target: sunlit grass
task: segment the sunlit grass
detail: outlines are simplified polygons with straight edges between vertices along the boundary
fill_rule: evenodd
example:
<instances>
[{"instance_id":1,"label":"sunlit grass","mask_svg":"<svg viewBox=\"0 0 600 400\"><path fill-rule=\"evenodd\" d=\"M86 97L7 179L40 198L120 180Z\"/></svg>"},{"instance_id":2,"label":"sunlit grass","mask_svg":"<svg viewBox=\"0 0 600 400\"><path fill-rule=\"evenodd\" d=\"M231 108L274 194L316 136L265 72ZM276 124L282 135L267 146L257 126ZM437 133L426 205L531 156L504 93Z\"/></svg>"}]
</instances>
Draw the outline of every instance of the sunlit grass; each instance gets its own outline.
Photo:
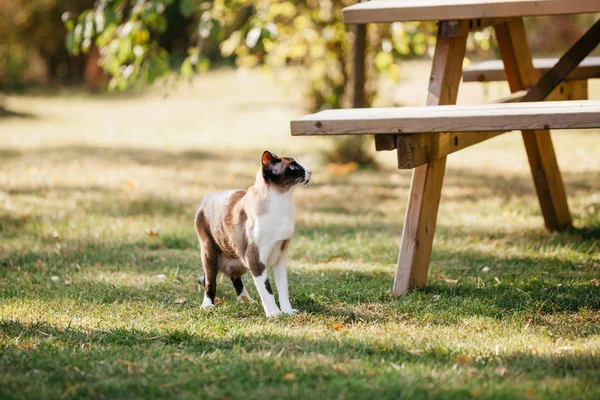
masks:
<instances>
[{"instance_id":1,"label":"sunlit grass","mask_svg":"<svg viewBox=\"0 0 600 400\"><path fill-rule=\"evenodd\" d=\"M428 286L403 298L390 296L411 173L394 169L395 153L377 154L382 168L338 176L319 163L318 152L330 144L327 140L289 137L288 120L302 113L294 91L281 89L265 78L238 76L222 71L195 82L197 92L184 88L164 98L163 92L120 98L69 93L58 96L8 97L7 106L32 117L0 119L0 398L369 398L599 398L600 390L600 137L597 131L556 132L554 138L576 230L558 234L545 231L519 134L508 134L449 157ZM217 290L220 301L214 310L204 310L194 281L202 268L192 225L195 207L206 192L252 185L260 153L264 148L296 156L315 170L315 186L296 191L298 219L290 266L291 301L301 312L295 316L267 321L259 304L237 304L231 284L225 278ZM480 97L480 87L465 85L465 96Z\"/></svg>"}]
</instances>

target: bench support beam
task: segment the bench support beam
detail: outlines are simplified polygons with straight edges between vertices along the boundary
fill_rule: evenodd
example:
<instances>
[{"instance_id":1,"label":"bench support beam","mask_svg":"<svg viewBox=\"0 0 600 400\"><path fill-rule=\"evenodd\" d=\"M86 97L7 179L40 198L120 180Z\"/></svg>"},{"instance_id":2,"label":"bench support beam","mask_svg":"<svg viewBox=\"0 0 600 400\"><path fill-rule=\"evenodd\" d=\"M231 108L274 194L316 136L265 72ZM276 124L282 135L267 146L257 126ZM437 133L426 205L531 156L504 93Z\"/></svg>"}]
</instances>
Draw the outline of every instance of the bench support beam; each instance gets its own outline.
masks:
<instances>
[{"instance_id":1,"label":"bench support beam","mask_svg":"<svg viewBox=\"0 0 600 400\"><path fill-rule=\"evenodd\" d=\"M549 130L536 130L534 131L522 131L523 138L532 174L545 222L546 227L553 232L571 227L572 222L564 186L555 155ZM538 82L538 77L533 65L530 49L528 44L522 18L517 18L495 26L496 34L510 89L514 92L534 86Z\"/></svg>"},{"instance_id":2,"label":"bench support beam","mask_svg":"<svg viewBox=\"0 0 600 400\"><path fill-rule=\"evenodd\" d=\"M441 193L446 164L446 157L440 157L427 164L419 166L413 170L409 199L403 229L400 251L393 289L393 294L398 295L404 294L416 287L420 287L426 284ZM440 23L430 79L427 105L446 105L455 104L462 72L462 64L465 52L468 29L464 29L464 25L468 26L468 21L444 21ZM428 145L435 149L441 148L449 139L449 134L440 134L433 137ZM458 32L445 36L445 32ZM458 29L454 29L457 23L459 24ZM448 28L443 26L449 24Z\"/></svg>"},{"instance_id":3,"label":"bench support beam","mask_svg":"<svg viewBox=\"0 0 600 400\"><path fill-rule=\"evenodd\" d=\"M475 31L506 22L509 18L481 18L477 19L471 19L463 21L455 21L448 24L449 21L443 22L440 23L440 29L446 30L441 34L452 34L460 36L466 35L470 32ZM376 151L390 151L398 148L399 143L397 135L389 134L375 134L375 145ZM467 142L470 139L466 139Z\"/></svg>"}]
</instances>

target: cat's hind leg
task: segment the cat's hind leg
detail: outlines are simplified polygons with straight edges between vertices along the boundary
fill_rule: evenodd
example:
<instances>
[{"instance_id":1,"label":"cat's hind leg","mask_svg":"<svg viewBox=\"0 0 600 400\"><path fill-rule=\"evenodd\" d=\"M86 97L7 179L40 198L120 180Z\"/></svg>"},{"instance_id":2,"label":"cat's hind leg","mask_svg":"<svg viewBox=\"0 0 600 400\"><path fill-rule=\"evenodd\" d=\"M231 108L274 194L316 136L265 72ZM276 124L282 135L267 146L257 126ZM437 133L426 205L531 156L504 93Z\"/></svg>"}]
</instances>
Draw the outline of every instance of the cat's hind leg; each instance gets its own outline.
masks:
<instances>
[{"instance_id":1,"label":"cat's hind leg","mask_svg":"<svg viewBox=\"0 0 600 400\"><path fill-rule=\"evenodd\" d=\"M236 291L238 301L241 302L249 302L251 303L255 301L250 297L250 296L240 276L232 276L231 279L234 287Z\"/></svg>"},{"instance_id":2,"label":"cat's hind leg","mask_svg":"<svg viewBox=\"0 0 600 400\"><path fill-rule=\"evenodd\" d=\"M208 232L208 228L205 222L204 214L200 211L197 215L196 220L196 230L198 237L200 246L202 263L204 272L204 276L198 279L198 283L204 287L204 299L202 304L202 308L209 308L214 306L214 301L216 294L218 267L219 251Z\"/></svg>"},{"instance_id":3,"label":"cat's hind leg","mask_svg":"<svg viewBox=\"0 0 600 400\"><path fill-rule=\"evenodd\" d=\"M202 281L204 288L204 299L202 304L202 308L209 308L214 306L214 301L216 294L217 283L218 265L217 258L218 260L218 254L215 246L211 243L206 243L202 242L201 246L202 262L205 275L198 280L199 284Z\"/></svg>"}]
</instances>

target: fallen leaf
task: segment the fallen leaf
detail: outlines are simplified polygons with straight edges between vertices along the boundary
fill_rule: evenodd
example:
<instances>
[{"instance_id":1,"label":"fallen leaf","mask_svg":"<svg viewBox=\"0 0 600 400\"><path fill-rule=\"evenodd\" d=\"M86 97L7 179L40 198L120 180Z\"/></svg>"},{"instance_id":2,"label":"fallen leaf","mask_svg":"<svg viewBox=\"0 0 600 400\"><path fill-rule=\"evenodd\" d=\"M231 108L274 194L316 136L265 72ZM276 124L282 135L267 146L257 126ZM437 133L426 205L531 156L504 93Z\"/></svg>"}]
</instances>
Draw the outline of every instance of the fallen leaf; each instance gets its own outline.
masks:
<instances>
[{"instance_id":1,"label":"fallen leaf","mask_svg":"<svg viewBox=\"0 0 600 400\"><path fill-rule=\"evenodd\" d=\"M531 387L527 390L526 395L526 397L531 398L533 397L535 392L534 391L533 387Z\"/></svg>"},{"instance_id":2,"label":"fallen leaf","mask_svg":"<svg viewBox=\"0 0 600 400\"><path fill-rule=\"evenodd\" d=\"M223 298L215 297L214 300L214 304L216 304L223 303L224 301L224 299Z\"/></svg>"},{"instance_id":3,"label":"fallen leaf","mask_svg":"<svg viewBox=\"0 0 600 400\"><path fill-rule=\"evenodd\" d=\"M438 279L442 279L442 275L440 274L435 274L435 278Z\"/></svg>"},{"instance_id":4,"label":"fallen leaf","mask_svg":"<svg viewBox=\"0 0 600 400\"><path fill-rule=\"evenodd\" d=\"M297 379L297 377L295 373L291 372L292 373L286 373L283 378L284 378L284 380L289 382L298 380Z\"/></svg>"},{"instance_id":5,"label":"fallen leaf","mask_svg":"<svg viewBox=\"0 0 600 400\"><path fill-rule=\"evenodd\" d=\"M60 240L60 234L56 231L55 230L52 234L52 236L55 240L59 241L57 240Z\"/></svg>"},{"instance_id":6,"label":"fallen leaf","mask_svg":"<svg viewBox=\"0 0 600 400\"><path fill-rule=\"evenodd\" d=\"M487 266L484 266L481 271L485 273L489 272L491 268Z\"/></svg>"},{"instance_id":7,"label":"fallen leaf","mask_svg":"<svg viewBox=\"0 0 600 400\"><path fill-rule=\"evenodd\" d=\"M503 366L500 366L495 369L495 374L499 376L504 377L508 375L509 373L508 369L507 368Z\"/></svg>"},{"instance_id":8,"label":"fallen leaf","mask_svg":"<svg viewBox=\"0 0 600 400\"><path fill-rule=\"evenodd\" d=\"M455 362L462 365L471 365L473 361L471 357L469 355L465 354L460 354L455 357Z\"/></svg>"},{"instance_id":9,"label":"fallen leaf","mask_svg":"<svg viewBox=\"0 0 600 400\"><path fill-rule=\"evenodd\" d=\"M600 286L600 280L596 279L593 279L590 281L591 285L598 287L596 286Z\"/></svg>"},{"instance_id":10,"label":"fallen leaf","mask_svg":"<svg viewBox=\"0 0 600 400\"><path fill-rule=\"evenodd\" d=\"M494 277L495 281L499 284L501 283L500 279L498 277Z\"/></svg>"},{"instance_id":11,"label":"fallen leaf","mask_svg":"<svg viewBox=\"0 0 600 400\"><path fill-rule=\"evenodd\" d=\"M448 284L452 285L456 285L458 281L458 279L444 279L444 281Z\"/></svg>"},{"instance_id":12,"label":"fallen leaf","mask_svg":"<svg viewBox=\"0 0 600 400\"><path fill-rule=\"evenodd\" d=\"M340 176L351 174L349 173L355 172L358 168L358 164L355 162L350 162L348 163L331 163L326 166L325 171L333 175L342 175Z\"/></svg>"},{"instance_id":13,"label":"fallen leaf","mask_svg":"<svg viewBox=\"0 0 600 400\"><path fill-rule=\"evenodd\" d=\"M166 275L164 274L159 274L155 275L155 278L160 281L162 281L166 279Z\"/></svg>"},{"instance_id":14,"label":"fallen leaf","mask_svg":"<svg viewBox=\"0 0 600 400\"><path fill-rule=\"evenodd\" d=\"M69 285L73 284L71 283L73 282L69 279L68 279L64 281L64 284Z\"/></svg>"},{"instance_id":15,"label":"fallen leaf","mask_svg":"<svg viewBox=\"0 0 600 400\"><path fill-rule=\"evenodd\" d=\"M179 298L175 299L174 303L177 304L183 304L187 302L187 299L184 297Z\"/></svg>"},{"instance_id":16,"label":"fallen leaf","mask_svg":"<svg viewBox=\"0 0 600 400\"><path fill-rule=\"evenodd\" d=\"M344 325L342 324L337 324L333 326L334 329L338 331L344 328Z\"/></svg>"},{"instance_id":17,"label":"fallen leaf","mask_svg":"<svg viewBox=\"0 0 600 400\"><path fill-rule=\"evenodd\" d=\"M146 233L149 238L151 238L159 235L159 231L158 228L148 228L147 230L146 228Z\"/></svg>"},{"instance_id":18,"label":"fallen leaf","mask_svg":"<svg viewBox=\"0 0 600 400\"><path fill-rule=\"evenodd\" d=\"M50 278L53 282L57 282L59 279L59 277L57 276L51 276L51 278Z\"/></svg>"}]
</instances>

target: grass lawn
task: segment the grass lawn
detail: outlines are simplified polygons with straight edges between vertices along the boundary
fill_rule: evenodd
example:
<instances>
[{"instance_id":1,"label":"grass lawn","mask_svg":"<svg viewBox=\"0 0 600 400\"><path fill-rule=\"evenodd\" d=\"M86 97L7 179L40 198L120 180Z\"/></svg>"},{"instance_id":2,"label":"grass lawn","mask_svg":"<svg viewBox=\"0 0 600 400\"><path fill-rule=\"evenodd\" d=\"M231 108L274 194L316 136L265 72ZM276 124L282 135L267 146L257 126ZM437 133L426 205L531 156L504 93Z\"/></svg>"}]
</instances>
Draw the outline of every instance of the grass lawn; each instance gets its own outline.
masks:
<instances>
[{"instance_id":1,"label":"grass lawn","mask_svg":"<svg viewBox=\"0 0 600 400\"><path fill-rule=\"evenodd\" d=\"M559 234L545 231L519 133L507 134L449 157L427 288L397 299L390 294L410 181L410 171L395 170L393 153L377 154L381 171L368 170L345 174L320 162L319 153L331 143L320 138L290 138L288 120L302 113L297 90L278 88L270 77L222 71L200 77L193 85L168 92L162 89L139 96L90 96L75 92L7 97L5 106L17 115L0 118L0 398L202 398L529 398L600 399L600 131L553 133L576 230ZM314 170L314 187L296 191L298 218L290 265L291 303L301 311L298 315L266 320L259 304L239 304L227 279L218 287L219 304L205 311L194 281L202 269L193 226L194 210L204 194L218 189L247 187L252 183L261 152L267 148L281 155L294 155ZM464 85L466 101L483 101L480 85ZM256 299L257 294L248 277L244 280ZM493 86L492 94L506 89Z\"/></svg>"}]
</instances>

